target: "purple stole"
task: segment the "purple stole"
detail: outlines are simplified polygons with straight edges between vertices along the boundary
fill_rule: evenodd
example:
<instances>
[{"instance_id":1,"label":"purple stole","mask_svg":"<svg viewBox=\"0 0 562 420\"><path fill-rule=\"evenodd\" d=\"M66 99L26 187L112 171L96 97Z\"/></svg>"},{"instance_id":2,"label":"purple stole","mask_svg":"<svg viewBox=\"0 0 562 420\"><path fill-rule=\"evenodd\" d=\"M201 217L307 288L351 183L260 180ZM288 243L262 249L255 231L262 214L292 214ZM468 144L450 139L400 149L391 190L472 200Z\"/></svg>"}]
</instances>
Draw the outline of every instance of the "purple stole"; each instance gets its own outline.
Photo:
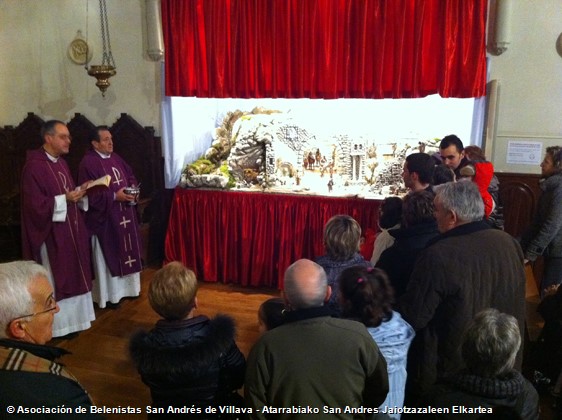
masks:
<instances>
[{"instance_id":1,"label":"purple stole","mask_svg":"<svg viewBox=\"0 0 562 420\"><path fill-rule=\"evenodd\" d=\"M112 275L119 277L142 271L141 250L141 243L138 229L139 225L135 206L131 206L125 202L114 201L114 194L124 187L138 184L129 165L120 157L114 153L107 159L102 158L97 152L91 150L86 153L80 164L78 178L80 183L107 175L111 175L111 182L108 189L98 189L89 195L89 209L85 218L90 233L97 236L107 265Z\"/></svg>"},{"instance_id":2,"label":"purple stole","mask_svg":"<svg viewBox=\"0 0 562 420\"><path fill-rule=\"evenodd\" d=\"M22 250L24 258L41 263L40 250L42 244L46 245L49 261L54 279L55 298L59 300L83 294L91 290L92 276L90 254L89 235L83 217L83 213L75 203L67 202L67 214L64 222L52 222L56 197L76 188L65 159L61 158L53 163L42 148L28 152L22 175Z\"/></svg>"}]
</instances>

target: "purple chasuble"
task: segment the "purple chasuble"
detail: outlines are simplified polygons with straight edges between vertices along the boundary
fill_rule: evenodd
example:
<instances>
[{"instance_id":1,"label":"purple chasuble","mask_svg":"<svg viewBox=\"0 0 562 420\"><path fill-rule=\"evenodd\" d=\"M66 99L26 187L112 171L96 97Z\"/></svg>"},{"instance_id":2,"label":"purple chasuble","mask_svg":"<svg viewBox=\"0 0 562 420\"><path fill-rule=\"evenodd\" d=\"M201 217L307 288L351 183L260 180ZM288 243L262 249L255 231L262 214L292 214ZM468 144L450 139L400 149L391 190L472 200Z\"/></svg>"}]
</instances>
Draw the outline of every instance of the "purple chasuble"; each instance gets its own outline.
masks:
<instances>
[{"instance_id":1,"label":"purple chasuble","mask_svg":"<svg viewBox=\"0 0 562 420\"><path fill-rule=\"evenodd\" d=\"M41 245L45 243L54 280L55 298L60 300L86 293L91 291L92 279L89 236L83 217L83 213L76 203L67 202L67 214L64 222L53 222L55 197L75 189L75 184L65 160L61 157L54 163L48 158L43 148L28 152L22 175L22 249L23 257L41 263L40 251Z\"/></svg>"},{"instance_id":2,"label":"purple chasuble","mask_svg":"<svg viewBox=\"0 0 562 420\"><path fill-rule=\"evenodd\" d=\"M80 183L107 175L111 175L111 182L108 189L96 189L89 197L89 209L85 218L90 233L97 236L107 265L112 275L119 277L142 271L141 248L136 207L124 202L114 201L114 193L125 187L138 184L129 165L120 157L113 152L109 158L102 158L95 150L91 150L86 153L79 166L79 173L78 178Z\"/></svg>"}]
</instances>

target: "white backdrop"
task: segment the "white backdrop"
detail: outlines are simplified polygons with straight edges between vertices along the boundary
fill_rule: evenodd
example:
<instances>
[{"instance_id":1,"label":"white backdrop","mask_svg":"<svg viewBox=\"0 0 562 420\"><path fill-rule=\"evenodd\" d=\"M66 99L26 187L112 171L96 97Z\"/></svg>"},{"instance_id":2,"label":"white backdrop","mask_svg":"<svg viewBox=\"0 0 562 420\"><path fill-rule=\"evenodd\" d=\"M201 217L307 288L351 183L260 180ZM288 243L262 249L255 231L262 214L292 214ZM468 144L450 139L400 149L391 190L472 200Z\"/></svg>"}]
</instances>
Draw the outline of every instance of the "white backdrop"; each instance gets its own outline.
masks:
<instances>
[{"instance_id":1,"label":"white backdrop","mask_svg":"<svg viewBox=\"0 0 562 420\"><path fill-rule=\"evenodd\" d=\"M339 133L353 135L367 134L385 143L404 138L416 138L423 140L443 137L449 134L457 134L465 144L480 144L482 131L483 107L483 99L444 99L435 94L426 98L393 100L343 99L336 100L286 99L243 99L229 98L225 99L182 97L164 97L162 117L162 132L163 152L165 159L165 180L166 188L173 188L177 185L183 167L200 157L210 145L215 128L219 126L227 112L237 110L250 111L256 106L290 113L297 118L307 118L307 128L310 124L316 128L315 132L328 134Z\"/></svg>"}]
</instances>

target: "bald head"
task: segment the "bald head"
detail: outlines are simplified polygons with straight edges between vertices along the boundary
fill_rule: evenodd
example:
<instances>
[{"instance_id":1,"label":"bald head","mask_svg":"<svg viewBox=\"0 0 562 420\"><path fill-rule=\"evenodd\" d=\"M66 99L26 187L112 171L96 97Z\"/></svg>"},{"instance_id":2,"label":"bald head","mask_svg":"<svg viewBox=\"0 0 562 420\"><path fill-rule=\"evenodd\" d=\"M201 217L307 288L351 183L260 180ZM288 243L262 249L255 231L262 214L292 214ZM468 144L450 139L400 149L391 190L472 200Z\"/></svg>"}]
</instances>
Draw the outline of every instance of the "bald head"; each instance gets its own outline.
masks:
<instances>
[{"instance_id":1,"label":"bald head","mask_svg":"<svg viewBox=\"0 0 562 420\"><path fill-rule=\"evenodd\" d=\"M316 307L321 307L330 296L330 290L327 284L327 277L323 268L319 265L307 259L302 259L297 261L287 268L284 277L284 295L291 308L295 310Z\"/></svg>"}]
</instances>

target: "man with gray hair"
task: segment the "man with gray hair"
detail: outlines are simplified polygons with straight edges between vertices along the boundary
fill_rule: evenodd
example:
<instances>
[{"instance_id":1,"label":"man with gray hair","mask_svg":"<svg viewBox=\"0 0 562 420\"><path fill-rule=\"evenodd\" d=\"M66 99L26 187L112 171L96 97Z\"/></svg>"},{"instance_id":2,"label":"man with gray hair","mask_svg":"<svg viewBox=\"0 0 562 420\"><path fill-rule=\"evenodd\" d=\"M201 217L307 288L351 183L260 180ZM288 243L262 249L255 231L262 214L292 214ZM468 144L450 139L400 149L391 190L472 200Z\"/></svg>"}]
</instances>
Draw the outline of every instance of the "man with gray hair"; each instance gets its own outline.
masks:
<instances>
[{"instance_id":1,"label":"man with gray hair","mask_svg":"<svg viewBox=\"0 0 562 420\"><path fill-rule=\"evenodd\" d=\"M329 300L331 292L323 267L309 260L303 259L295 262L285 271L284 294L287 309L284 324L265 333L252 349L248 357L245 387L245 397L253 411L251 418L259 419L272 418L308 418L311 413L343 419L354 419L369 412L373 413L384 402L389 388L386 362L364 325L358 322L330 317L330 309L323 305ZM349 407L350 411L344 412L344 407Z\"/></svg>"},{"instance_id":2,"label":"man with gray hair","mask_svg":"<svg viewBox=\"0 0 562 420\"><path fill-rule=\"evenodd\" d=\"M52 337L54 316L60 309L54 297L53 287L49 281L47 271L40 265L31 261L17 261L9 263L0 264L0 410L3 412L11 407L15 410L15 417L21 417L17 414L19 409L58 410L43 412L56 414L52 417L63 417L71 413L77 413L76 408L80 406L83 413L79 418L101 418L101 416L90 413L88 408L93 405L88 395L73 375L54 360L68 352L62 349L45 345Z\"/></svg>"},{"instance_id":3,"label":"man with gray hair","mask_svg":"<svg viewBox=\"0 0 562 420\"><path fill-rule=\"evenodd\" d=\"M407 401L413 401L441 376L456 370L462 362L460 348L462 333L468 324L480 310L491 307L512 315L517 319L521 335L524 330L525 302L525 277L522 252L518 243L507 233L490 227L483 219L484 207L477 186L471 182L445 183L436 187L435 214L440 235L433 239L420 254L415 264L406 292L399 301L398 307L405 320L416 330L416 336L410 349L408 364ZM522 355L521 349L517 355L515 367L521 369Z\"/></svg>"}]
</instances>

